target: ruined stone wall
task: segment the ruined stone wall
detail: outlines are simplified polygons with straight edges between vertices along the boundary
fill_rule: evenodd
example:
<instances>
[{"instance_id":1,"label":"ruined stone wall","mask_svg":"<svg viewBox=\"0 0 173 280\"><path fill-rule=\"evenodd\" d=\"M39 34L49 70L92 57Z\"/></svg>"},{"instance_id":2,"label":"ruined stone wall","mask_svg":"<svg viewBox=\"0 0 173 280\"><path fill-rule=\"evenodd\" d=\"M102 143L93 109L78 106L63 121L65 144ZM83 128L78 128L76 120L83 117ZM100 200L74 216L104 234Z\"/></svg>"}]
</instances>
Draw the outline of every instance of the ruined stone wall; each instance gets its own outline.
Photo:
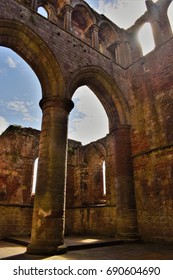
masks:
<instances>
[{"instance_id":1,"label":"ruined stone wall","mask_svg":"<svg viewBox=\"0 0 173 280\"><path fill-rule=\"evenodd\" d=\"M74 92L80 85L86 85L90 87L101 101L106 111L109 121L110 134L105 140L83 147L78 143L74 143L70 146L69 157L69 171L67 189L67 228L69 232L74 231L79 233L84 228L93 232L99 232L101 223L106 224L106 231L111 234L116 227L116 222L121 215L119 227L125 230L131 215L134 220L136 215L133 198L133 179L129 160L129 166L123 159L124 155L130 155L133 160L133 170L137 210L138 230L142 239L151 241L160 240L168 242L173 240L173 199L172 192L173 170L173 155L172 151L173 139L173 38L167 18L167 9L172 0L160 0L155 4L151 1L147 1L147 12L130 28L126 31L119 28L104 17L94 12L82 1L68 0L68 6L66 1L32 1L32 5L27 1L10 1L1 0L0 19L0 45L11 48L24 58L32 67L39 79L43 90L43 99L42 104L47 103L44 108L49 108L51 112L43 123L44 127L42 134L42 151L45 157L42 161L46 170L50 160L50 154L54 156L58 146L60 157L57 161L59 165L65 156L61 152L61 147L67 139L61 139L61 146L47 144L54 143L55 137L50 141L56 134L55 127L61 128L62 121L60 117L63 110L70 111L66 107ZM1 202L6 194L5 182L9 183L9 201L27 203L30 198L31 184L31 167L31 159L27 157L30 151L34 151L34 139L30 136L22 136L22 141L18 147L18 134L6 143L5 133L1 138L3 144L0 150L3 159L1 165ZM144 22L151 22L156 47L151 53L143 58L137 39L137 32ZM106 162L107 192L105 197L99 195L102 188L101 163L104 157ZM36 12L39 5L45 6L49 15L49 19L45 19ZM50 189L50 185L64 180L60 175L59 180L51 175L55 172L48 172L51 178L45 188ZM131 127L131 149L129 139L124 139L128 134L122 130ZM97 207L104 200L106 201L105 206ZM44 173L40 173L40 178L48 176ZM53 190L50 194L53 202L54 195ZM135 226L135 222L129 224L129 228ZM8 148L12 144L15 152ZM23 163L28 160L26 170ZM36 156L32 154L32 163ZM63 129L65 135L66 123ZM100 144L105 148L100 150ZM20 151L20 157L15 151ZM11 167L16 164L15 170ZM47 222L54 221L48 218ZM116 205L118 200L118 213ZM96 224L96 216L99 217ZM49 129L51 123L51 134Z\"/></svg>"},{"instance_id":2,"label":"ruined stone wall","mask_svg":"<svg viewBox=\"0 0 173 280\"><path fill-rule=\"evenodd\" d=\"M111 236L115 236L117 232L117 226L116 222L117 218L117 214L115 205L92 205L94 206L77 207L67 208L66 215L67 219L66 220L66 234L68 235L72 234L87 235L91 236L92 235L100 235Z\"/></svg>"},{"instance_id":3,"label":"ruined stone wall","mask_svg":"<svg viewBox=\"0 0 173 280\"><path fill-rule=\"evenodd\" d=\"M116 235L116 204L115 185L114 162L114 157L113 140L111 135L108 135L104 138L84 146L79 142L69 140L68 157L67 186L66 195L66 203L67 207L66 218L66 234L72 232L76 234L99 234ZM104 191L103 174L103 162L105 162L105 189ZM101 230L103 223L105 228Z\"/></svg>"},{"instance_id":4,"label":"ruined stone wall","mask_svg":"<svg viewBox=\"0 0 173 280\"><path fill-rule=\"evenodd\" d=\"M66 207L66 234L70 233L79 234L101 234L116 235L116 202L113 173L114 173L113 162L113 158L112 135L108 136L90 144L84 146L79 142L72 140L68 140L68 151ZM30 207L26 204L32 204L34 197L31 197L32 189L33 172L34 162L38 155L38 144L40 132L30 128L24 128L17 126L10 126L0 137L1 158L0 159L0 176L1 204L2 214L0 218L0 226L4 223L4 227L0 227L0 237L11 236L11 228L14 227L14 235L23 235L30 234L31 228L32 207ZM104 193L103 186L103 160L106 164L106 193ZM100 231L104 222L104 231Z\"/></svg>"},{"instance_id":5,"label":"ruined stone wall","mask_svg":"<svg viewBox=\"0 0 173 280\"><path fill-rule=\"evenodd\" d=\"M67 189L67 206L71 207L74 206L95 205L104 203L109 204L115 203L116 199L115 196L114 181L114 154L113 139L110 133L104 138L98 140L89 144L82 146L80 142L73 141L69 140L68 159ZM103 162L105 162L106 192L104 195L103 170Z\"/></svg>"},{"instance_id":6,"label":"ruined stone wall","mask_svg":"<svg viewBox=\"0 0 173 280\"><path fill-rule=\"evenodd\" d=\"M22 128L18 126L9 126L7 130L0 136L0 202L26 204L31 203L32 199L31 197L32 187L33 174L34 162L38 155L39 131L29 128Z\"/></svg>"},{"instance_id":7,"label":"ruined stone wall","mask_svg":"<svg viewBox=\"0 0 173 280\"><path fill-rule=\"evenodd\" d=\"M31 232L32 214L33 207L28 205L5 204L4 204L0 204L0 238L3 238L11 236L25 236L30 235Z\"/></svg>"},{"instance_id":8,"label":"ruined stone wall","mask_svg":"<svg viewBox=\"0 0 173 280\"><path fill-rule=\"evenodd\" d=\"M136 192L136 196L137 210L139 233L144 240L156 240L173 241L173 230L172 226L173 220L173 194L172 190L173 174L173 41L172 39L154 52L152 52L132 66L129 70L129 76L131 80L132 87L132 91L129 97L131 104L131 112L132 128L131 132L134 173L134 177Z\"/></svg>"}]
</instances>

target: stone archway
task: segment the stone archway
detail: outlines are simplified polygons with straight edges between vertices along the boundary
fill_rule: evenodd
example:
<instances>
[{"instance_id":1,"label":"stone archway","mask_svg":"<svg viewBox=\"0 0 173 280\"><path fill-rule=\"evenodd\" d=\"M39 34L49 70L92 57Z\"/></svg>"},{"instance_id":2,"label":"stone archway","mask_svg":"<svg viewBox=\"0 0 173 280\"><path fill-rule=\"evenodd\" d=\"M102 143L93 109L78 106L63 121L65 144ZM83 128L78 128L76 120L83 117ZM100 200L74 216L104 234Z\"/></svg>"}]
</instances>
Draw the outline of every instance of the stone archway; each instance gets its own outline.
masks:
<instances>
[{"instance_id":1,"label":"stone archway","mask_svg":"<svg viewBox=\"0 0 173 280\"><path fill-rule=\"evenodd\" d=\"M47 45L43 42L41 38L25 25L13 20L6 20L0 19L0 46L2 46L10 48L23 58L31 67L37 76L40 82L42 89L42 94L43 98L50 96L62 96L64 89L64 83L62 74L58 64L55 58L49 49Z\"/></svg>"},{"instance_id":2,"label":"stone archway","mask_svg":"<svg viewBox=\"0 0 173 280\"><path fill-rule=\"evenodd\" d=\"M89 66L82 69L76 72L71 78L67 86L67 92L66 94L67 98L71 98L78 87L85 85L89 87L93 91L100 101L104 108L107 114L109 121L109 129L110 131L114 130L116 126L121 125L130 125L130 115L129 108L127 102L122 93L118 87L113 79L104 71L101 68Z\"/></svg>"},{"instance_id":3,"label":"stone archway","mask_svg":"<svg viewBox=\"0 0 173 280\"><path fill-rule=\"evenodd\" d=\"M0 20L0 46L9 47L22 57L32 68L40 81L42 89L42 99L40 102L40 106L43 112L41 138L40 136L38 170L37 189L35 197L32 228L31 243L28 247L28 253L37 254L51 254L63 249L61 247L64 243L64 216L65 194L64 190L65 186L66 159L67 139L67 128L68 114L73 106L73 101L63 98L65 89L64 80L59 66L54 56L50 51L48 47L41 38L34 33L30 28L14 20Z\"/></svg>"},{"instance_id":4,"label":"stone archway","mask_svg":"<svg viewBox=\"0 0 173 280\"><path fill-rule=\"evenodd\" d=\"M129 112L127 103L123 95L113 79L106 73L102 69L94 67L86 67L73 75L68 85L67 90L68 98L71 98L76 89L80 86L85 85L89 87L96 95L102 104L108 116L112 150L114 155L114 159L112 163L115 166L112 174L113 178L111 187L115 189L116 197L114 202L117 208L117 218L116 225L118 234L126 236L135 236L137 233L137 224L136 209L134 185L133 178L133 174L131 154L130 123Z\"/></svg>"}]
</instances>

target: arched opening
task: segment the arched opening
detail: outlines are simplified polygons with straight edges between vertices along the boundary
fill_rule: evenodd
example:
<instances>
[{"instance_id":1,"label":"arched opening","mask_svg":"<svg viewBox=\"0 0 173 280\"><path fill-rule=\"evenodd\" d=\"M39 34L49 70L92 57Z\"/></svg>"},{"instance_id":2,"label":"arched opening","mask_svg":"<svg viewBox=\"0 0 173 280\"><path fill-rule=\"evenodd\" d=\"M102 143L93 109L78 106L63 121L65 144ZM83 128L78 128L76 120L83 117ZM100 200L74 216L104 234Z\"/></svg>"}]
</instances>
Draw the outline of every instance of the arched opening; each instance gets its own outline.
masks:
<instances>
[{"instance_id":1,"label":"arched opening","mask_svg":"<svg viewBox=\"0 0 173 280\"><path fill-rule=\"evenodd\" d=\"M42 90L42 105L55 99L58 100L64 97L64 88L65 86L63 76L58 63L48 46L44 42L41 37L29 27L26 25L13 20L4 20L0 20L0 45L10 48L18 54L32 67L40 82ZM49 139L50 139L50 133L47 137L48 141L45 141L45 147L48 152L46 157L46 161L42 160L45 168L41 175L37 177L45 182L44 185L45 190L48 189L48 184L56 184L58 190L55 198L55 193L50 191L50 196L60 201L62 211L59 212L63 214L64 204L64 200L62 200L64 193L65 169L65 164L66 146L64 143L63 149L56 144L56 151L59 150L56 155L55 148L51 146ZM33 172L33 161L30 161L30 171L28 167L23 165L21 160L21 166L20 171L24 172L24 168L28 170L22 183L21 194L27 189L29 193L24 197L31 197L31 188L32 184L26 175ZM52 235L57 237L55 241L57 248L57 244L63 244L62 236L63 234L62 229L64 225L63 218L58 217L56 221L56 227L52 229L55 233L49 232L50 240ZM62 172L58 174L47 168L51 156L53 162L56 162L55 157L60 157L61 150L64 162L60 162ZM36 195L42 205L44 204L43 197L39 197L39 191L42 192L42 182L37 181L37 194ZM34 210L33 215L32 232L36 230L35 221L40 218ZM21 155L27 153L27 157L31 156L25 146L21 145L22 150ZM18 154L14 153L14 154L11 158L15 163L18 159ZM39 145L39 152L40 162L44 155L41 155L41 148ZM35 236L31 235L33 239L34 237L37 243L40 235ZM50 209L53 208L53 200L50 199ZM50 226L56 220L52 217L51 221L49 220ZM46 128L51 126L42 121L42 126L43 128L43 122ZM44 227L43 231L45 232L52 226ZM14 228L16 236L19 232L18 228ZM27 231L29 235L31 228L28 225ZM38 210L36 203L34 203L34 209ZM38 155L38 153L32 157L35 159ZM47 234L44 234L47 240L49 240ZM49 123L54 121L47 118ZM43 111L43 117L45 121L45 115ZM65 121L67 121L67 116L65 115ZM66 103L63 99L62 104ZM31 155L33 151L31 146ZM45 243L48 241L43 241L43 245ZM30 186L28 189L28 181ZM42 107L44 112L45 107ZM20 217L20 212L17 216ZM50 152L52 148L54 151ZM57 92L59 96L57 98ZM73 105L69 102L71 106ZM17 180L18 176L16 176Z\"/></svg>"},{"instance_id":2,"label":"arched opening","mask_svg":"<svg viewBox=\"0 0 173 280\"><path fill-rule=\"evenodd\" d=\"M172 30L173 32L173 2L172 2L169 7L168 10L168 19L169 19Z\"/></svg>"},{"instance_id":3,"label":"arched opening","mask_svg":"<svg viewBox=\"0 0 173 280\"><path fill-rule=\"evenodd\" d=\"M32 69L37 76L40 82L42 90L42 97L46 97L50 92L50 95L56 95L58 91L60 96L63 92L64 82L59 66L58 62L56 61L54 57L51 53L47 45L43 42L41 38L34 33L31 29L24 25L16 21L6 20L0 20L0 45L6 47L10 48L22 57L26 63L31 66ZM21 45L23 46L21 49Z\"/></svg>"},{"instance_id":4,"label":"arched opening","mask_svg":"<svg viewBox=\"0 0 173 280\"><path fill-rule=\"evenodd\" d=\"M2 92L0 104L1 113L0 114L0 120L2 123L4 130L7 126L11 125L8 133L13 134L21 140L21 144L16 140L10 149L12 164L7 165L14 169L13 173L9 170L10 174L13 174L14 180L11 180L11 176L5 176L3 180L10 179L10 185L12 189L15 185L14 194L16 190L20 185L21 187L17 193L21 195L15 195L15 201L23 203L29 203L29 196L31 200L31 196L33 164L34 160L38 155L38 145L41 123L42 112L39 106L39 102L42 97L46 97L48 93L54 94L57 90L57 84L60 84L59 88L61 93L61 85L63 86L63 80L57 63L47 47L36 34L26 26L16 22L8 20L0 20L0 44L1 48L0 71L1 86ZM21 170L15 170L16 166L21 167ZM28 164L25 164L25 159L28 159ZM9 73L11 76L11 81L9 78ZM17 138L11 137L12 140Z\"/></svg>"},{"instance_id":5,"label":"arched opening","mask_svg":"<svg viewBox=\"0 0 173 280\"><path fill-rule=\"evenodd\" d=\"M106 136L109 131L108 120L106 113L102 105L98 99L92 91L86 86L82 86L76 90L74 94L72 99L75 105L73 110L70 115L69 130L69 138L81 142L85 145L91 142L99 139Z\"/></svg>"},{"instance_id":6,"label":"arched opening","mask_svg":"<svg viewBox=\"0 0 173 280\"><path fill-rule=\"evenodd\" d=\"M102 164L103 179L103 195L106 196L106 164L105 159Z\"/></svg>"},{"instance_id":7,"label":"arched opening","mask_svg":"<svg viewBox=\"0 0 173 280\"><path fill-rule=\"evenodd\" d=\"M38 158L36 158L34 162L33 175L32 187L32 191L31 195L34 196L36 191L36 182L37 178L38 164Z\"/></svg>"},{"instance_id":8,"label":"arched opening","mask_svg":"<svg viewBox=\"0 0 173 280\"><path fill-rule=\"evenodd\" d=\"M42 6L38 7L38 11L37 9L38 14L42 15L43 17L48 18L48 13L46 9L43 7Z\"/></svg>"},{"instance_id":9,"label":"arched opening","mask_svg":"<svg viewBox=\"0 0 173 280\"><path fill-rule=\"evenodd\" d=\"M147 54L155 48L155 45L153 35L152 29L150 23L145 23L138 32L138 38L141 45L143 55L146 55Z\"/></svg>"},{"instance_id":10,"label":"arched opening","mask_svg":"<svg viewBox=\"0 0 173 280\"><path fill-rule=\"evenodd\" d=\"M67 87L67 98L71 98L76 90L80 87L86 85L92 90L97 97L101 103L107 115L109 122L109 131L113 130L119 125L129 124L130 120L129 109L126 101L122 93L115 83L115 81L111 79L109 75L105 72L98 68L94 67L86 67L73 75ZM73 110L71 113L72 114Z\"/></svg>"},{"instance_id":11,"label":"arched opening","mask_svg":"<svg viewBox=\"0 0 173 280\"><path fill-rule=\"evenodd\" d=\"M72 77L67 88L68 97L71 98L78 88L87 85L94 93L100 101L107 115L109 126L109 132L105 137L91 142L84 145L80 142L70 142L70 151L69 149L70 158L67 168L71 172L67 172L67 210L71 219L66 221L66 233L90 234L92 233L97 234L100 232L107 234L114 234L126 231L126 223L124 220L127 213L130 224L127 231L132 232L136 230L135 219L135 202L131 204L131 198L134 199L134 194L133 177L131 173L131 157L130 134L130 126L128 125L129 117L127 104L115 83L105 72L98 68L93 67L89 67L81 70ZM85 118L85 112L80 111L77 118ZM85 101L85 108L92 106L92 102ZM93 130L89 130L89 134L93 134ZM105 226L103 230L103 223ZM106 165L103 163L105 161Z\"/></svg>"},{"instance_id":12,"label":"arched opening","mask_svg":"<svg viewBox=\"0 0 173 280\"><path fill-rule=\"evenodd\" d=\"M39 102L42 96L41 86L37 77L29 65L16 53L10 49L4 47L0 47L1 58L0 63L0 77L1 89L3 94L1 95L0 110L1 111L0 115L2 122L2 127L6 122L6 125L19 125L23 127L31 127L40 130L41 128L41 118L42 114L39 106Z\"/></svg>"},{"instance_id":13,"label":"arched opening","mask_svg":"<svg viewBox=\"0 0 173 280\"><path fill-rule=\"evenodd\" d=\"M119 62L119 57L120 55L119 50L120 42L118 38L118 36L113 29L109 24L103 22L100 26L98 34L99 36L100 50L103 54L107 55L117 62Z\"/></svg>"},{"instance_id":14,"label":"arched opening","mask_svg":"<svg viewBox=\"0 0 173 280\"><path fill-rule=\"evenodd\" d=\"M92 16L89 12L87 8L83 5L76 5L73 10L72 15L72 29L75 34L83 40L84 40L90 43L91 41L91 36L90 27L93 25L94 21L93 17Z\"/></svg>"},{"instance_id":15,"label":"arched opening","mask_svg":"<svg viewBox=\"0 0 173 280\"><path fill-rule=\"evenodd\" d=\"M2 91L0 105L0 121L1 131L5 130L1 139L3 143L3 151L1 159L2 166L0 177L0 189L4 184L6 187L6 200L9 203L18 203L25 204L31 202L31 192L32 172L34 159L38 153L39 130L41 129L41 111L39 107L39 103L42 93L40 84L35 74L27 63L22 58L9 48L0 47L0 82ZM8 176L4 176L6 171Z\"/></svg>"}]
</instances>

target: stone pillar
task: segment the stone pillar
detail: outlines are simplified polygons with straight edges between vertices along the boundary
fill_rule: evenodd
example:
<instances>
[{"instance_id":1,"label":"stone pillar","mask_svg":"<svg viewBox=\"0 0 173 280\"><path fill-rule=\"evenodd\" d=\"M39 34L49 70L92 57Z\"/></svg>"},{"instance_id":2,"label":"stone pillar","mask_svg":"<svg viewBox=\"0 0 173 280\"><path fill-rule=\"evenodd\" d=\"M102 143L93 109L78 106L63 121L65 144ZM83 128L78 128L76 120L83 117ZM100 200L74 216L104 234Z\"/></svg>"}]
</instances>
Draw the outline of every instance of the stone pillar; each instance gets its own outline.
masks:
<instances>
[{"instance_id":1,"label":"stone pillar","mask_svg":"<svg viewBox=\"0 0 173 280\"><path fill-rule=\"evenodd\" d=\"M130 65L132 62L132 52L130 44L130 42L126 41L125 42L125 51L124 62L126 67Z\"/></svg>"},{"instance_id":2,"label":"stone pillar","mask_svg":"<svg viewBox=\"0 0 173 280\"><path fill-rule=\"evenodd\" d=\"M31 0L31 10L32 8L35 12L37 10L38 2L38 0Z\"/></svg>"},{"instance_id":3,"label":"stone pillar","mask_svg":"<svg viewBox=\"0 0 173 280\"><path fill-rule=\"evenodd\" d=\"M121 42L120 41L116 41L115 44L115 61L116 63L121 65L122 64L121 57L121 47L120 49L121 45L120 47Z\"/></svg>"},{"instance_id":4,"label":"stone pillar","mask_svg":"<svg viewBox=\"0 0 173 280\"><path fill-rule=\"evenodd\" d=\"M120 65L122 64L122 60L121 47L121 43L120 41L116 41L107 48L110 53L112 53L113 58L114 58L116 63Z\"/></svg>"},{"instance_id":5,"label":"stone pillar","mask_svg":"<svg viewBox=\"0 0 173 280\"><path fill-rule=\"evenodd\" d=\"M117 128L111 132L113 139L114 143L115 175L116 202L117 210L117 234L124 236L137 236L137 225L136 208L134 187L132 166L131 151L130 130L130 126L127 125L117 126Z\"/></svg>"},{"instance_id":6,"label":"stone pillar","mask_svg":"<svg viewBox=\"0 0 173 280\"><path fill-rule=\"evenodd\" d=\"M150 21L153 33L155 44L156 47L159 46L168 40L169 40L172 35L172 32L170 24L168 19L167 12L167 5L165 0L164 0L166 5L165 8L163 7L159 9L156 3L152 2L152 0L146 0L146 4L149 16L149 21Z\"/></svg>"},{"instance_id":7,"label":"stone pillar","mask_svg":"<svg viewBox=\"0 0 173 280\"><path fill-rule=\"evenodd\" d=\"M99 48L99 42L98 33L99 27L95 24L93 25L92 25L90 29L91 31L92 46L94 48L98 50Z\"/></svg>"},{"instance_id":8,"label":"stone pillar","mask_svg":"<svg viewBox=\"0 0 173 280\"><path fill-rule=\"evenodd\" d=\"M68 5L65 5L63 9L64 17L64 29L68 31L72 30L71 29L71 17L73 9L73 7L67 4Z\"/></svg>"},{"instance_id":9,"label":"stone pillar","mask_svg":"<svg viewBox=\"0 0 173 280\"><path fill-rule=\"evenodd\" d=\"M162 37L162 31L160 27L159 21L153 19L149 22L151 23L151 27L153 32L153 36L155 44L156 47L161 45L164 41L162 39L163 35Z\"/></svg>"},{"instance_id":10,"label":"stone pillar","mask_svg":"<svg viewBox=\"0 0 173 280\"><path fill-rule=\"evenodd\" d=\"M172 34L171 27L168 18L166 14L164 16L163 13L160 17L160 20L156 20L152 19L150 21L153 33L154 40L156 48L158 46L159 46L164 43L171 38ZM162 26L160 26L160 21L162 22Z\"/></svg>"},{"instance_id":11,"label":"stone pillar","mask_svg":"<svg viewBox=\"0 0 173 280\"><path fill-rule=\"evenodd\" d=\"M57 97L48 97L42 99L40 103L43 113L42 127L40 140L39 151L38 171L33 216L31 242L27 249L27 253L34 254L53 254L62 253L66 251L64 243L65 204L65 196L66 192L65 188L66 182L66 162L67 140L67 136L68 114L73 107L73 101L66 99L60 99Z\"/></svg>"}]
</instances>

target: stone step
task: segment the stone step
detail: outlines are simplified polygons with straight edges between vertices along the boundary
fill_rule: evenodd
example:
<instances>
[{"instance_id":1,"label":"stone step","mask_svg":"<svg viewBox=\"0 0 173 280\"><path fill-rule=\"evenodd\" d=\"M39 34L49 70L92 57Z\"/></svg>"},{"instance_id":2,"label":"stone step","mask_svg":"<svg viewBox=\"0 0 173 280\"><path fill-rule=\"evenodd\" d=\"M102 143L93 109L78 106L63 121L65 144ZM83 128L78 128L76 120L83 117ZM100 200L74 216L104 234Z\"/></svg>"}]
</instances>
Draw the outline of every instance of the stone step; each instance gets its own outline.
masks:
<instances>
[{"instance_id":1,"label":"stone step","mask_svg":"<svg viewBox=\"0 0 173 280\"><path fill-rule=\"evenodd\" d=\"M95 238L83 236L76 237L78 236L69 236L65 238L65 244L67 245L68 251L73 251L78 250L95 248L102 247L119 245L126 244L136 243L140 243L141 242L140 239L136 238L115 238L109 239L111 238L106 239L94 237ZM26 246L30 243L30 237L7 237L3 239L4 241L14 243L19 245Z\"/></svg>"}]
</instances>

